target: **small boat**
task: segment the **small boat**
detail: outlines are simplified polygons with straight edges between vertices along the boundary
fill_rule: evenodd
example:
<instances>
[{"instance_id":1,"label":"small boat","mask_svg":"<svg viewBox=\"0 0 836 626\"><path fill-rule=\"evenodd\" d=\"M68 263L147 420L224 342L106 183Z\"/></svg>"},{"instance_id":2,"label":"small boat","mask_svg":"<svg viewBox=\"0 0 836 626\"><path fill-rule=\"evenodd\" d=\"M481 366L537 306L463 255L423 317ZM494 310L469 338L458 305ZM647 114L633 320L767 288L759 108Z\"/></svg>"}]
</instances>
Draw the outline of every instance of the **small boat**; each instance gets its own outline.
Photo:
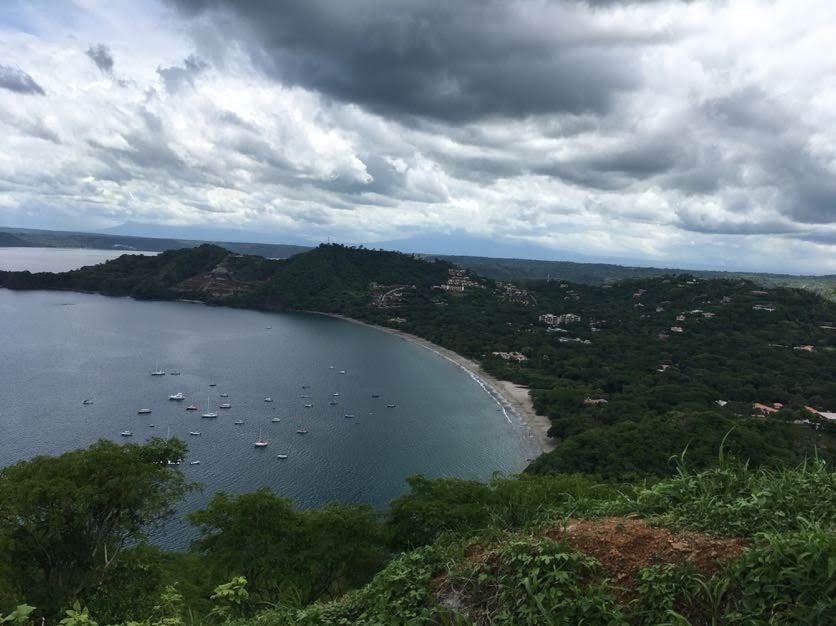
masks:
<instances>
[{"instance_id":1,"label":"small boat","mask_svg":"<svg viewBox=\"0 0 836 626\"><path fill-rule=\"evenodd\" d=\"M194 461L190 461L190 465L198 465L202 462L199 460L192 460Z\"/></svg>"},{"instance_id":2,"label":"small boat","mask_svg":"<svg viewBox=\"0 0 836 626\"><path fill-rule=\"evenodd\" d=\"M208 410L209 404L209 398L207 395L207 412L205 412L200 416L203 418L217 418L218 414L217 413L210 410Z\"/></svg>"},{"instance_id":3,"label":"small boat","mask_svg":"<svg viewBox=\"0 0 836 626\"><path fill-rule=\"evenodd\" d=\"M169 395L168 399L171 401L183 401L185 397L183 393L181 392L177 392L177 393Z\"/></svg>"},{"instance_id":4,"label":"small boat","mask_svg":"<svg viewBox=\"0 0 836 626\"><path fill-rule=\"evenodd\" d=\"M276 417L275 417L271 419L272 424L273 423L278 423L282 420L280 418Z\"/></svg>"},{"instance_id":5,"label":"small boat","mask_svg":"<svg viewBox=\"0 0 836 626\"><path fill-rule=\"evenodd\" d=\"M155 364L155 368L151 373L150 371L151 376L163 376L166 374L165 370L160 369L157 364L156 366Z\"/></svg>"},{"instance_id":6,"label":"small boat","mask_svg":"<svg viewBox=\"0 0 836 626\"><path fill-rule=\"evenodd\" d=\"M334 406L338 404L337 401L333 400L328 403L332 406Z\"/></svg>"},{"instance_id":7,"label":"small boat","mask_svg":"<svg viewBox=\"0 0 836 626\"><path fill-rule=\"evenodd\" d=\"M329 368L330 369L335 369L335 366L334 365L330 365Z\"/></svg>"},{"instance_id":8,"label":"small boat","mask_svg":"<svg viewBox=\"0 0 836 626\"><path fill-rule=\"evenodd\" d=\"M345 374L347 373L346 370L340 370L339 374L340 373L341 374Z\"/></svg>"},{"instance_id":9,"label":"small boat","mask_svg":"<svg viewBox=\"0 0 836 626\"><path fill-rule=\"evenodd\" d=\"M399 405L395 404L387 404L386 407L389 408L395 408Z\"/></svg>"},{"instance_id":10,"label":"small boat","mask_svg":"<svg viewBox=\"0 0 836 626\"><path fill-rule=\"evenodd\" d=\"M278 459L287 459L289 455L285 454L277 454L276 457Z\"/></svg>"},{"instance_id":11,"label":"small boat","mask_svg":"<svg viewBox=\"0 0 836 626\"><path fill-rule=\"evenodd\" d=\"M182 373L178 370L174 370L174 371L169 372L169 375L174 376L180 376L181 374Z\"/></svg>"},{"instance_id":12,"label":"small boat","mask_svg":"<svg viewBox=\"0 0 836 626\"><path fill-rule=\"evenodd\" d=\"M228 398L229 396L229 394L225 392L219 394L219 397L224 398Z\"/></svg>"},{"instance_id":13,"label":"small boat","mask_svg":"<svg viewBox=\"0 0 836 626\"><path fill-rule=\"evenodd\" d=\"M152 413L152 410L148 408L142 408L137 411L137 414L143 415L144 414L148 414Z\"/></svg>"},{"instance_id":14,"label":"small boat","mask_svg":"<svg viewBox=\"0 0 836 626\"><path fill-rule=\"evenodd\" d=\"M225 403L221 403L218 405L220 409L229 409L231 408L231 404L227 402L223 402Z\"/></svg>"},{"instance_id":15,"label":"small boat","mask_svg":"<svg viewBox=\"0 0 836 626\"><path fill-rule=\"evenodd\" d=\"M191 436L201 436L201 432L199 431L190 431L189 434Z\"/></svg>"},{"instance_id":16,"label":"small boat","mask_svg":"<svg viewBox=\"0 0 836 626\"><path fill-rule=\"evenodd\" d=\"M244 423L244 421L242 420L235 420L234 423L236 425L243 425Z\"/></svg>"},{"instance_id":17,"label":"small boat","mask_svg":"<svg viewBox=\"0 0 836 626\"><path fill-rule=\"evenodd\" d=\"M336 392L331 395L335 397L341 396L340 395L340 393L338 392Z\"/></svg>"},{"instance_id":18,"label":"small boat","mask_svg":"<svg viewBox=\"0 0 836 626\"><path fill-rule=\"evenodd\" d=\"M261 429L260 431L258 440L253 443L254 447L259 448L267 447L269 445L269 441L264 439L263 440Z\"/></svg>"},{"instance_id":19,"label":"small boat","mask_svg":"<svg viewBox=\"0 0 836 626\"><path fill-rule=\"evenodd\" d=\"M92 405L93 404L93 400L91 399L86 399L84 400L83 400L82 404L86 406L88 405Z\"/></svg>"},{"instance_id":20,"label":"small boat","mask_svg":"<svg viewBox=\"0 0 836 626\"><path fill-rule=\"evenodd\" d=\"M296 430L297 434L306 434L309 432L308 429L303 427Z\"/></svg>"},{"instance_id":21,"label":"small boat","mask_svg":"<svg viewBox=\"0 0 836 626\"><path fill-rule=\"evenodd\" d=\"M346 414L345 413L344 418L349 419L351 419L355 417L355 415L351 414Z\"/></svg>"},{"instance_id":22,"label":"small boat","mask_svg":"<svg viewBox=\"0 0 836 626\"><path fill-rule=\"evenodd\" d=\"M125 430L120 433L122 437L131 437L133 436L133 432L129 430Z\"/></svg>"},{"instance_id":23,"label":"small boat","mask_svg":"<svg viewBox=\"0 0 836 626\"><path fill-rule=\"evenodd\" d=\"M269 402L273 402L273 401L272 397L268 397L270 396L264 398L264 402L271 403Z\"/></svg>"},{"instance_id":24,"label":"small boat","mask_svg":"<svg viewBox=\"0 0 836 626\"><path fill-rule=\"evenodd\" d=\"M210 382L209 385L211 387L216 387L216 383L212 382Z\"/></svg>"},{"instance_id":25,"label":"small boat","mask_svg":"<svg viewBox=\"0 0 836 626\"><path fill-rule=\"evenodd\" d=\"M309 394L301 394L300 397L303 398L309 398L312 396Z\"/></svg>"},{"instance_id":26,"label":"small boat","mask_svg":"<svg viewBox=\"0 0 836 626\"><path fill-rule=\"evenodd\" d=\"M309 403L307 403L303 406L306 408L312 408L313 406L313 404Z\"/></svg>"},{"instance_id":27,"label":"small boat","mask_svg":"<svg viewBox=\"0 0 836 626\"><path fill-rule=\"evenodd\" d=\"M310 385L306 384L304 384L303 386L302 384L302 389L306 389L310 388Z\"/></svg>"},{"instance_id":28,"label":"small boat","mask_svg":"<svg viewBox=\"0 0 836 626\"><path fill-rule=\"evenodd\" d=\"M198 407L196 405L192 404L190 405L188 405L185 410L188 411L194 411L198 410Z\"/></svg>"},{"instance_id":29,"label":"small boat","mask_svg":"<svg viewBox=\"0 0 836 626\"><path fill-rule=\"evenodd\" d=\"M156 426L153 424L149 424L148 426L149 428L153 428Z\"/></svg>"},{"instance_id":30,"label":"small boat","mask_svg":"<svg viewBox=\"0 0 836 626\"><path fill-rule=\"evenodd\" d=\"M374 398L379 398L380 396L380 394L372 394L371 397Z\"/></svg>"}]
</instances>

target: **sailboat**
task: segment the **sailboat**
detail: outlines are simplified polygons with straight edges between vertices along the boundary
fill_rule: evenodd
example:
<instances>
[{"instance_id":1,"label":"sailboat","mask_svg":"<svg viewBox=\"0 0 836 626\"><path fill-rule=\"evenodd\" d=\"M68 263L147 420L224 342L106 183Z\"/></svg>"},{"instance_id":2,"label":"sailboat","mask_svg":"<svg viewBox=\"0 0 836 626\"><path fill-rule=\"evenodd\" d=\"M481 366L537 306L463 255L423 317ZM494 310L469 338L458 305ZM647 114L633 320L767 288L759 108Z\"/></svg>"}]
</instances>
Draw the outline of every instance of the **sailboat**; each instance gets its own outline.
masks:
<instances>
[{"instance_id":1,"label":"sailboat","mask_svg":"<svg viewBox=\"0 0 836 626\"><path fill-rule=\"evenodd\" d=\"M306 434L309 432L307 428L306 427L302 427L296 430L297 434Z\"/></svg>"},{"instance_id":2,"label":"sailboat","mask_svg":"<svg viewBox=\"0 0 836 626\"><path fill-rule=\"evenodd\" d=\"M153 376L163 376L166 374L165 370L160 369L157 362L157 364L155 364L155 368L150 374Z\"/></svg>"},{"instance_id":3,"label":"sailboat","mask_svg":"<svg viewBox=\"0 0 836 626\"><path fill-rule=\"evenodd\" d=\"M86 399L84 400L83 400L82 404L86 406L88 405L92 405L93 404L93 400L91 399Z\"/></svg>"},{"instance_id":4,"label":"sailboat","mask_svg":"<svg viewBox=\"0 0 836 626\"><path fill-rule=\"evenodd\" d=\"M206 408L207 410L200 416L203 418L217 418L218 414L214 412L209 409L209 396L207 396L207 403Z\"/></svg>"},{"instance_id":5,"label":"sailboat","mask_svg":"<svg viewBox=\"0 0 836 626\"><path fill-rule=\"evenodd\" d=\"M188 411L194 411L198 410L198 407L196 405L192 404L188 406L187 406L185 410Z\"/></svg>"},{"instance_id":6,"label":"sailboat","mask_svg":"<svg viewBox=\"0 0 836 626\"><path fill-rule=\"evenodd\" d=\"M259 448L267 447L269 445L269 441L263 438L261 428L259 432L259 437L257 441L254 442L254 447Z\"/></svg>"}]
</instances>

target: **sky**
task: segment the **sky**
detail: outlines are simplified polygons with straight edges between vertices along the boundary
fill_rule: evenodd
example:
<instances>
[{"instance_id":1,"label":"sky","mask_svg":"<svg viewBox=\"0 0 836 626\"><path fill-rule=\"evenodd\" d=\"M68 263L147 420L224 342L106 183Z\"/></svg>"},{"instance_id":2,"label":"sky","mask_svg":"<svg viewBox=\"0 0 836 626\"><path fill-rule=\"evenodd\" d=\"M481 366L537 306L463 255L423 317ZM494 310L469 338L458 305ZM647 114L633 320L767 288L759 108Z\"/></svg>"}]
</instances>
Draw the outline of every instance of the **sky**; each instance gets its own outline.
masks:
<instances>
[{"instance_id":1,"label":"sky","mask_svg":"<svg viewBox=\"0 0 836 626\"><path fill-rule=\"evenodd\" d=\"M0 225L121 232L222 233L229 239L302 243L328 240L424 251L794 273L836 273L836 2L829 0L287 0L244 2L231 0L4 0L0 5Z\"/></svg>"}]
</instances>

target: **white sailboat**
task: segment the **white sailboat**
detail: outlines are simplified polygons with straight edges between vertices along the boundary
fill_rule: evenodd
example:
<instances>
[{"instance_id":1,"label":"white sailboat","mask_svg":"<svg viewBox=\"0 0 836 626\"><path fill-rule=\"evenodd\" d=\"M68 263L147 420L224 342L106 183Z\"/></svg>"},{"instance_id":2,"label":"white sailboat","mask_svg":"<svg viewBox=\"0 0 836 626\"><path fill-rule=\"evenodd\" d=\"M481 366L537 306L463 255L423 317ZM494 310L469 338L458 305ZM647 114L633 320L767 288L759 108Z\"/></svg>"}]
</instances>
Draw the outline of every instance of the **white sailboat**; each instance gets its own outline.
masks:
<instances>
[{"instance_id":1,"label":"white sailboat","mask_svg":"<svg viewBox=\"0 0 836 626\"><path fill-rule=\"evenodd\" d=\"M210 398L207 394L207 398L206 411L200 416L203 418L217 418L218 414L210 410L209 405Z\"/></svg>"},{"instance_id":2,"label":"white sailboat","mask_svg":"<svg viewBox=\"0 0 836 626\"><path fill-rule=\"evenodd\" d=\"M166 374L165 370L160 369L157 362L156 364L155 362L155 368L150 374L153 376L163 376Z\"/></svg>"},{"instance_id":3,"label":"white sailboat","mask_svg":"<svg viewBox=\"0 0 836 626\"><path fill-rule=\"evenodd\" d=\"M269 441L263 438L261 428L259 432L259 437L257 441L254 442L254 447L259 448L267 447L269 445Z\"/></svg>"}]
</instances>

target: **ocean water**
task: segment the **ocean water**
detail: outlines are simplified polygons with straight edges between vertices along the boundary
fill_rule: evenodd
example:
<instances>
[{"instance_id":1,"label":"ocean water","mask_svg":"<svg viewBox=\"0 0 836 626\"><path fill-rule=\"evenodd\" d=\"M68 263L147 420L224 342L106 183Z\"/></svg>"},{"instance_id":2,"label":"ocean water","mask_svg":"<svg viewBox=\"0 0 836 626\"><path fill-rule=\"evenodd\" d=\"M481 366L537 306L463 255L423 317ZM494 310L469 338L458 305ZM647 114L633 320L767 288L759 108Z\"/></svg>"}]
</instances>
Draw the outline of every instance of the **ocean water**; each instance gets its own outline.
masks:
<instances>
[{"instance_id":1,"label":"ocean water","mask_svg":"<svg viewBox=\"0 0 836 626\"><path fill-rule=\"evenodd\" d=\"M54 272L67 271L85 266L98 264L125 254L138 254L155 255L157 252L63 248L13 247L0 247L0 270L9 271Z\"/></svg>"},{"instance_id":2,"label":"ocean water","mask_svg":"<svg viewBox=\"0 0 836 626\"><path fill-rule=\"evenodd\" d=\"M183 500L178 516L155 538L163 547L184 548L195 534L181 515L204 505L215 491L242 493L266 487L306 508L329 502L367 503L380 508L405 491L405 478L414 474L486 479L494 472L517 473L539 450L520 418L502 411L493 397L457 365L424 348L373 328L314 314L276 314L222 308L182 302L150 302L66 292L16 292L0 290L0 466L39 454L54 454L88 445L100 438L140 442L154 436L177 436L190 446L181 471L203 487ZM220 415L216 420L200 418L207 405ZM181 375L150 376L156 366ZM253 448L260 435L271 442L267 448ZM167 400L176 391L187 396L183 403ZM139 408L151 408L151 415L136 415ZM134 432L130 439L119 436L124 429ZM201 410L185 411L192 402ZM216 408L227 400L231 409ZM309 434L296 434L304 426Z\"/></svg>"}]
</instances>

